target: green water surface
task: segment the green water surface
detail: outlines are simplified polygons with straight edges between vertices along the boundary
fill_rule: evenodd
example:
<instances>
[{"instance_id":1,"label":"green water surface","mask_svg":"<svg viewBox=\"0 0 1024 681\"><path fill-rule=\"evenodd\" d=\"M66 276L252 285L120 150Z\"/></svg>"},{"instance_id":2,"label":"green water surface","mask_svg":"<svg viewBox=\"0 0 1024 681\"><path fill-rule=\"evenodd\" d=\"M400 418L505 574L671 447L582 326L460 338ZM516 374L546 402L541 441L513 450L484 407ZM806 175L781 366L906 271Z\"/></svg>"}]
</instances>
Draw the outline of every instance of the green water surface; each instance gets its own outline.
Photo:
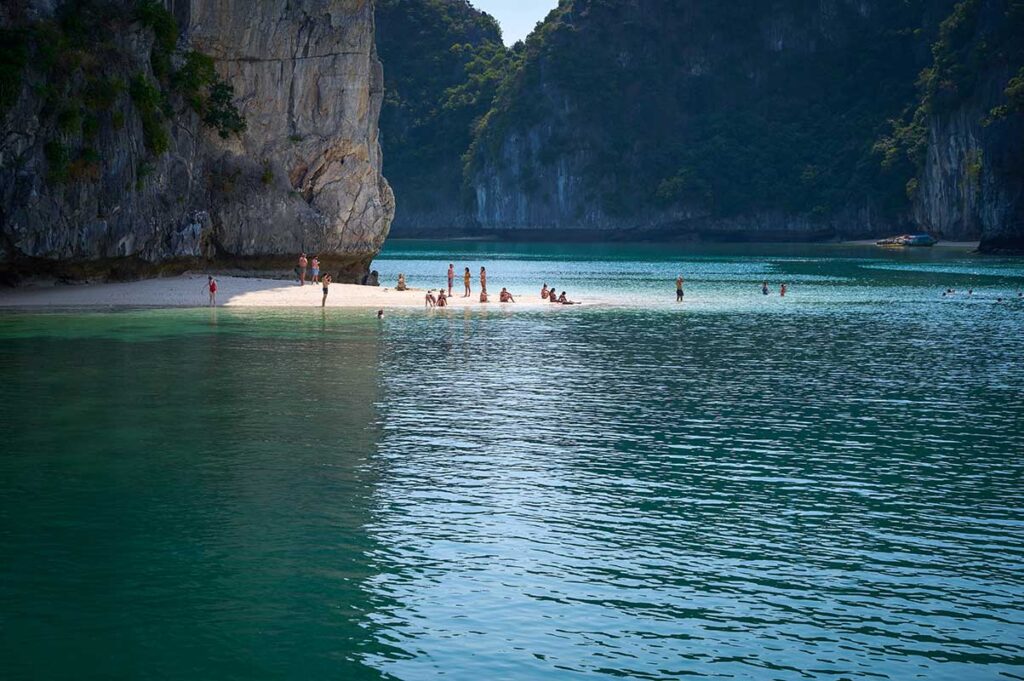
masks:
<instances>
[{"instance_id":1,"label":"green water surface","mask_svg":"<svg viewBox=\"0 0 1024 681\"><path fill-rule=\"evenodd\" d=\"M531 295L543 280L587 299L613 294L620 303L528 311L394 311L379 322L371 313L334 310L133 310L0 314L0 672L6 679L573 679L577 678L880 679L1024 679L1024 299L1024 262L949 250L907 254L838 247L628 247L413 242L392 244L375 265L386 278L404 272L414 286L441 285L447 264L487 266L492 283ZM676 270L688 277L686 303L673 302ZM783 279L793 288L784 300L774 290ZM759 294L766 277L774 295Z\"/></svg>"}]
</instances>

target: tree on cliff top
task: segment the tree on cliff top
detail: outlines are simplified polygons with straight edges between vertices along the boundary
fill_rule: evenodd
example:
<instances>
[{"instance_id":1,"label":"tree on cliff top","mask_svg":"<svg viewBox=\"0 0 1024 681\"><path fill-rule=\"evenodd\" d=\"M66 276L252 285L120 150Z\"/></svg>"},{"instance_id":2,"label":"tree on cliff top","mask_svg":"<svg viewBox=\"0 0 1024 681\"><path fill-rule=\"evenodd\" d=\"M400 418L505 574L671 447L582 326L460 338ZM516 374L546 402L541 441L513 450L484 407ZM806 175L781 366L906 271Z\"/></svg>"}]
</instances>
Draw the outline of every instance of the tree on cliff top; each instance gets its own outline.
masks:
<instances>
[{"instance_id":1,"label":"tree on cliff top","mask_svg":"<svg viewBox=\"0 0 1024 681\"><path fill-rule=\"evenodd\" d=\"M380 123L386 173L404 207L413 210L428 210L458 202L461 188L461 157L469 146L474 122L489 109L495 92L504 75L507 51L502 42L500 28L492 17L475 9L465 0L378 0L376 9L377 43L385 74L385 98Z\"/></svg>"}]
</instances>

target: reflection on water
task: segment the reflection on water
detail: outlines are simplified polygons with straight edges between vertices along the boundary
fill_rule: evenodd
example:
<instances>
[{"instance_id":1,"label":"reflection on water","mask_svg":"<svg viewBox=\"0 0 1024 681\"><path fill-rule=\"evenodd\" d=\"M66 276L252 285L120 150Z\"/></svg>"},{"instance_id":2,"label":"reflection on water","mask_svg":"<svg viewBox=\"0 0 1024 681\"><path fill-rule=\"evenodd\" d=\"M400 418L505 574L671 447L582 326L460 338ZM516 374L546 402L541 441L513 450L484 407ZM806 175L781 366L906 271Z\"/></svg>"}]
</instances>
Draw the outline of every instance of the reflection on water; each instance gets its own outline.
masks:
<instances>
[{"instance_id":1,"label":"reflection on water","mask_svg":"<svg viewBox=\"0 0 1024 681\"><path fill-rule=\"evenodd\" d=\"M705 316L690 319L647 313L594 312L468 323L407 322L400 341L384 340L385 385L380 452L390 473L378 488L379 512L372 528L394 567L372 580L377 590L402 606L378 618L414 656L377 661L399 678L426 678L457 668L464 679L499 675L561 678L595 673L643 678L677 678L685 674L741 678L798 678L802 671L833 678L987 678L1023 665L1022 520L1022 365L1014 360L1018 338L998 317L973 324L938 317L904 321L886 314L759 317Z\"/></svg>"},{"instance_id":2,"label":"reflection on water","mask_svg":"<svg viewBox=\"0 0 1024 681\"><path fill-rule=\"evenodd\" d=\"M829 263L801 252L776 261L719 255L704 265L721 279L694 277L695 299L719 286L721 299L643 310L597 307L559 310L394 312L379 322L366 312L210 310L0 316L0 429L0 648L5 678L574 678L578 677L790 679L809 678L967 679L1018 678L1024 665L1024 369L1020 348L1024 303L940 298L929 266L883 269L876 260ZM791 301L745 294L744 273L773 269L808 278ZM1024 267L1003 261L961 262L1007 290L1024 283ZM618 266L638 273L620 292L655 286L658 263L624 260ZM531 260L508 259L507 272L529 273Z\"/></svg>"}]
</instances>

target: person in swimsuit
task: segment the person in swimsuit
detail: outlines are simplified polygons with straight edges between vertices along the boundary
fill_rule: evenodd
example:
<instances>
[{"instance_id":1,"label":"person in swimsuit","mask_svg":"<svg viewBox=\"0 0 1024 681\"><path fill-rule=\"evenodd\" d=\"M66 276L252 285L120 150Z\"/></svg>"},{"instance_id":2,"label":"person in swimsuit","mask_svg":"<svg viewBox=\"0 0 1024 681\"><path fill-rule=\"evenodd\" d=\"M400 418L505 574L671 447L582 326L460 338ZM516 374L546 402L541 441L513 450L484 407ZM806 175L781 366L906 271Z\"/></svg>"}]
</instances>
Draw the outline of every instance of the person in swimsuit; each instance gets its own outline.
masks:
<instances>
[{"instance_id":1,"label":"person in swimsuit","mask_svg":"<svg viewBox=\"0 0 1024 681\"><path fill-rule=\"evenodd\" d=\"M300 286L304 285L308 261L305 253L301 253L298 262L299 276Z\"/></svg>"},{"instance_id":2,"label":"person in swimsuit","mask_svg":"<svg viewBox=\"0 0 1024 681\"><path fill-rule=\"evenodd\" d=\"M558 303L557 295L556 294L556 290L552 287L550 290L548 298L549 302L554 303Z\"/></svg>"},{"instance_id":3,"label":"person in swimsuit","mask_svg":"<svg viewBox=\"0 0 1024 681\"><path fill-rule=\"evenodd\" d=\"M323 294L322 303L322 307L325 307L326 301L328 295L329 287L332 281L331 275L327 274L323 276L322 285L322 290Z\"/></svg>"},{"instance_id":4,"label":"person in swimsuit","mask_svg":"<svg viewBox=\"0 0 1024 681\"><path fill-rule=\"evenodd\" d=\"M548 287L546 283L545 282L541 290L541 298L545 300L547 300L549 295L549 291Z\"/></svg>"},{"instance_id":5,"label":"person in swimsuit","mask_svg":"<svg viewBox=\"0 0 1024 681\"><path fill-rule=\"evenodd\" d=\"M485 267L480 267L480 279L481 289L486 293L486 272Z\"/></svg>"},{"instance_id":6,"label":"person in swimsuit","mask_svg":"<svg viewBox=\"0 0 1024 681\"><path fill-rule=\"evenodd\" d=\"M447 296L446 298L443 288L439 293L436 302L436 307L447 307Z\"/></svg>"},{"instance_id":7,"label":"person in swimsuit","mask_svg":"<svg viewBox=\"0 0 1024 681\"><path fill-rule=\"evenodd\" d=\"M377 319L380 320L382 319L384 315L384 310L380 308L377 312Z\"/></svg>"},{"instance_id":8,"label":"person in swimsuit","mask_svg":"<svg viewBox=\"0 0 1024 681\"><path fill-rule=\"evenodd\" d=\"M681 274L676 278L676 302L682 302L684 295L683 286L684 280Z\"/></svg>"},{"instance_id":9,"label":"person in swimsuit","mask_svg":"<svg viewBox=\"0 0 1024 681\"><path fill-rule=\"evenodd\" d=\"M436 299L433 294L431 289L427 291L425 298L425 308L429 309L435 307L437 303ZM443 290L440 294L443 295Z\"/></svg>"},{"instance_id":10,"label":"person in swimsuit","mask_svg":"<svg viewBox=\"0 0 1024 681\"><path fill-rule=\"evenodd\" d=\"M218 288L216 280L212 276L208 276L208 282L209 304L210 307L216 307L216 295Z\"/></svg>"},{"instance_id":11,"label":"person in swimsuit","mask_svg":"<svg viewBox=\"0 0 1024 681\"><path fill-rule=\"evenodd\" d=\"M471 297L471 275L470 271L468 267L466 267L463 276L465 289L465 293L463 297Z\"/></svg>"},{"instance_id":12,"label":"person in swimsuit","mask_svg":"<svg viewBox=\"0 0 1024 681\"><path fill-rule=\"evenodd\" d=\"M320 263L317 256L313 256L311 263L311 281L314 283L319 283L320 267Z\"/></svg>"},{"instance_id":13,"label":"person in swimsuit","mask_svg":"<svg viewBox=\"0 0 1024 681\"><path fill-rule=\"evenodd\" d=\"M787 285L783 282L780 287L780 297L784 297L787 291Z\"/></svg>"},{"instance_id":14,"label":"person in swimsuit","mask_svg":"<svg viewBox=\"0 0 1024 681\"><path fill-rule=\"evenodd\" d=\"M765 296L769 295L769 289L768 282L765 280L762 285L762 292Z\"/></svg>"},{"instance_id":15,"label":"person in swimsuit","mask_svg":"<svg viewBox=\"0 0 1024 681\"><path fill-rule=\"evenodd\" d=\"M398 291L406 291L407 289L404 274L400 273L398 277L398 283L396 289Z\"/></svg>"},{"instance_id":16,"label":"person in swimsuit","mask_svg":"<svg viewBox=\"0 0 1024 681\"><path fill-rule=\"evenodd\" d=\"M482 289L479 298L479 302L482 303L487 303L488 301L488 295L485 289Z\"/></svg>"},{"instance_id":17,"label":"person in swimsuit","mask_svg":"<svg viewBox=\"0 0 1024 681\"><path fill-rule=\"evenodd\" d=\"M455 274L454 265L450 263L447 276L448 280L448 297L452 296L452 291L454 278Z\"/></svg>"},{"instance_id":18,"label":"person in swimsuit","mask_svg":"<svg viewBox=\"0 0 1024 681\"><path fill-rule=\"evenodd\" d=\"M504 286L500 293L499 298L500 303L515 303L514 299L511 293Z\"/></svg>"}]
</instances>

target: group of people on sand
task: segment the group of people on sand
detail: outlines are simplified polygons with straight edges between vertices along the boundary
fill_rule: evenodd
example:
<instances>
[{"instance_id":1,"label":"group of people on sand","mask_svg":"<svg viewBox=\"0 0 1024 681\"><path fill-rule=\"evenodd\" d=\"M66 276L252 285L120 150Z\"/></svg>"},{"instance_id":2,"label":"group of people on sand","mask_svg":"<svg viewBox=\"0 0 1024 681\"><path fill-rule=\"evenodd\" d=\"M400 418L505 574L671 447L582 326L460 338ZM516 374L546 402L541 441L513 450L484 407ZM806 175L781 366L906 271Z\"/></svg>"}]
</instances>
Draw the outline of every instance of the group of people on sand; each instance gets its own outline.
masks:
<instances>
[{"instance_id":1,"label":"group of people on sand","mask_svg":"<svg viewBox=\"0 0 1024 681\"><path fill-rule=\"evenodd\" d=\"M541 298L550 302L559 304L570 305L581 304L567 299L567 293L564 289L560 295L559 295L553 287L549 289L547 284L544 282L541 292Z\"/></svg>"},{"instance_id":2,"label":"group of people on sand","mask_svg":"<svg viewBox=\"0 0 1024 681\"><path fill-rule=\"evenodd\" d=\"M321 278L320 269L320 262L317 256L313 254L312 258L308 258L306 253L302 252L298 259L298 263L294 271L301 287L306 284L307 269L310 277L309 280L311 284L320 284L322 288L322 296L321 307L325 307L330 285L333 281L330 274L324 274Z\"/></svg>"},{"instance_id":3,"label":"group of people on sand","mask_svg":"<svg viewBox=\"0 0 1024 681\"><path fill-rule=\"evenodd\" d=\"M427 291L425 298L425 307L429 309L436 307L448 307L448 299L454 297L453 292L456 271L453 263L450 262L447 274L447 295L443 286L435 297L432 289ZM484 303L489 302L489 295L487 291L487 275L486 268L481 266L479 277L480 287L479 302ZM469 267L465 267L462 277L464 286L464 293L463 298L468 298L472 296L472 275ZM499 302L504 303L515 303L514 296L504 286L499 294ZM404 276L400 274L398 290L406 290Z\"/></svg>"},{"instance_id":4,"label":"group of people on sand","mask_svg":"<svg viewBox=\"0 0 1024 681\"><path fill-rule=\"evenodd\" d=\"M302 252L298 259L298 264L294 271L301 287L306 281L307 270L309 271L310 279L310 283L320 283L320 262L317 256L313 254L312 258L307 258L306 253Z\"/></svg>"}]
</instances>

